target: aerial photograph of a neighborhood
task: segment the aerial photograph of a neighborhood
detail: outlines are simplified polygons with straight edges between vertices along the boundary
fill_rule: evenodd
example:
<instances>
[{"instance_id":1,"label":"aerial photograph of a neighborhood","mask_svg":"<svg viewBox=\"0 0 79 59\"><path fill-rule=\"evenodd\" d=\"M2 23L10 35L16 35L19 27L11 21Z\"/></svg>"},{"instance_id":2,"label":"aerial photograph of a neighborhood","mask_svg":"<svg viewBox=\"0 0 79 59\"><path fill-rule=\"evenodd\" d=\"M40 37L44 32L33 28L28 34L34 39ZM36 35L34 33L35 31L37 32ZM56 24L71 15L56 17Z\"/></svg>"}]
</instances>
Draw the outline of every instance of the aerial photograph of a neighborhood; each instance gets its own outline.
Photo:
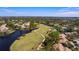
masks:
<instances>
[{"instance_id":1,"label":"aerial photograph of a neighborhood","mask_svg":"<svg viewBox=\"0 0 79 59\"><path fill-rule=\"evenodd\" d=\"M0 51L79 51L79 7L0 7Z\"/></svg>"}]
</instances>

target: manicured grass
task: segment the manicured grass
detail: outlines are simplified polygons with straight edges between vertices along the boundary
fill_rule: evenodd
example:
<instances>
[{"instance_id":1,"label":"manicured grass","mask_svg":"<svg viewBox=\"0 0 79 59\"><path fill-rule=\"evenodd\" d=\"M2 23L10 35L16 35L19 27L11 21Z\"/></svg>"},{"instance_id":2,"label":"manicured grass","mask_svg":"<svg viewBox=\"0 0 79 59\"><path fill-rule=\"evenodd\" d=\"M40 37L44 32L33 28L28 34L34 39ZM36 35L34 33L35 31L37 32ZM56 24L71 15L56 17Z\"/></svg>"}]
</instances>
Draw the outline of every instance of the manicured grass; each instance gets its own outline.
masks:
<instances>
[{"instance_id":1,"label":"manicured grass","mask_svg":"<svg viewBox=\"0 0 79 59\"><path fill-rule=\"evenodd\" d=\"M36 50L36 49L38 46L42 41L44 39L41 35L42 33L45 37L46 33L50 27L49 27L45 25L41 24L37 26L39 27L39 28L25 35L20 37L19 40L17 40L11 45L10 50L15 51L23 51L28 50L26 51L31 50Z\"/></svg>"}]
</instances>

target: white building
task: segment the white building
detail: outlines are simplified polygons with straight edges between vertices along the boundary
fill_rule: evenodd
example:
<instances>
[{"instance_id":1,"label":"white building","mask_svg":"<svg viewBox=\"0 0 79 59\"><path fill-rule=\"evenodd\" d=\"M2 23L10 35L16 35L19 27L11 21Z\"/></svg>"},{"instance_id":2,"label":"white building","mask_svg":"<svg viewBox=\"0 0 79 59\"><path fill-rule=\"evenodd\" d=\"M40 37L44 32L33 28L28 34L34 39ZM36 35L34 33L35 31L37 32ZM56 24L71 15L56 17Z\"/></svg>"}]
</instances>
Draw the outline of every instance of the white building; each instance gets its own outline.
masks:
<instances>
[{"instance_id":1,"label":"white building","mask_svg":"<svg viewBox=\"0 0 79 59\"><path fill-rule=\"evenodd\" d=\"M30 22L26 22L28 23L25 23L20 27L25 28L29 28L30 24Z\"/></svg>"},{"instance_id":2,"label":"white building","mask_svg":"<svg viewBox=\"0 0 79 59\"><path fill-rule=\"evenodd\" d=\"M0 26L0 32L7 32L9 28L5 26L8 24L4 24Z\"/></svg>"}]
</instances>

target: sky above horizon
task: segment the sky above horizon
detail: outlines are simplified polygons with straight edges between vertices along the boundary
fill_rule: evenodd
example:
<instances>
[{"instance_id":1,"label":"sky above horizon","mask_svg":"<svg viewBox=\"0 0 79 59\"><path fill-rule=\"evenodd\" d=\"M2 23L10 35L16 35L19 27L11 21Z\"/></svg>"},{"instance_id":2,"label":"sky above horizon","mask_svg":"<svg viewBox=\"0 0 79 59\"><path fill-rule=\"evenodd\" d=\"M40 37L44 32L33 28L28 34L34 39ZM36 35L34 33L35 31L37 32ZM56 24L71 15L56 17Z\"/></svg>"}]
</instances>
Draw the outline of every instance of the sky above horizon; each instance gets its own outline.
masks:
<instances>
[{"instance_id":1,"label":"sky above horizon","mask_svg":"<svg viewBox=\"0 0 79 59\"><path fill-rule=\"evenodd\" d=\"M79 17L79 7L0 7L0 16L48 16L61 17Z\"/></svg>"}]
</instances>

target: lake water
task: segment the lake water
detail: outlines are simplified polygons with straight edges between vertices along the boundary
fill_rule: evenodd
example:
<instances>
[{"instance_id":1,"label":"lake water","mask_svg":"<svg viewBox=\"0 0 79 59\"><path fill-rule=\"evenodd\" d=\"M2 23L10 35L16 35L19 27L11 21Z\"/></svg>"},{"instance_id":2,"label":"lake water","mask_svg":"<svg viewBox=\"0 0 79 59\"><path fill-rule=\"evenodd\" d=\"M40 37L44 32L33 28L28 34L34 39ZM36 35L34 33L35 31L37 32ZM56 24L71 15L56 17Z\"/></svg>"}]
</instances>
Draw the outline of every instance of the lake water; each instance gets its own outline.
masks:
<instances>
[{"instance_id":1,"label":"lake water","mask_svg":"<svg viewBox=\"0 0 79 59\"><path fill-rule=\"evenodd\" d=\"M15 32L11 33L11 34L6 36L0 37L0 51L9 51L11 49L9 49L13 42L21 36L27 33L31 32L32 31L24 30L16 30Z\"/></svg>"}]
</instances>

